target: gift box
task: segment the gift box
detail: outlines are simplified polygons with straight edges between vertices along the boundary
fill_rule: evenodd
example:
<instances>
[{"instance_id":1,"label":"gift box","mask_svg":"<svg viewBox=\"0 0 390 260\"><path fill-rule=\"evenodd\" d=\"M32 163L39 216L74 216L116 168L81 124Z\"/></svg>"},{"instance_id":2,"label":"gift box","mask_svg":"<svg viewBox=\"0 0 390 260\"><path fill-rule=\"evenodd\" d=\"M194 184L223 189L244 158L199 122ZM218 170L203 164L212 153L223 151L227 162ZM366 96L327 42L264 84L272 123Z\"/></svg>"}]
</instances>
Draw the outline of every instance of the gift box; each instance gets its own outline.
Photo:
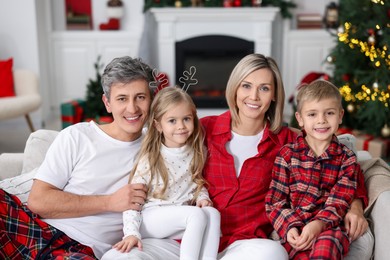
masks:
<instances>
[{"instance_id":1,"label":"gift box","mask_svg":"<svg viewBox=\"0 0 390 260\"><path fill-rule=\"evenodd\" d=\"M113 122L113 117L111 116L98 116L95 118L88 118L84 119L85 122L89 122L93 120L94 121L98 124L105 124Z\"/></svg>"},{"instance_id":2,"label":"gift box","mask_svg":"<svg viewBox=\"0 0 390 260\"><path fill-rule=\"evenodd\" d=\"M390 144L390 139L386 139L372 136L373 135L357 135L356 138L356 149L359 150L364 150L369 152L372 156L373 157L380 157L384 158L387 157L389 152L390 152L389 148Z\"/></svg>"},{"instance_id":3,"label":"gift box","mask_svg":"<svg viewBox=\"0 0 390 260\"><path fill-rule=\"evenodd\" d=\"M82 122L83 121L85 105L85 101L80 99L76 99L68 102L64 103L61 104L61 112L62 128L66 128L66 127L76 123Z\"/></svg>"}]
</instances>

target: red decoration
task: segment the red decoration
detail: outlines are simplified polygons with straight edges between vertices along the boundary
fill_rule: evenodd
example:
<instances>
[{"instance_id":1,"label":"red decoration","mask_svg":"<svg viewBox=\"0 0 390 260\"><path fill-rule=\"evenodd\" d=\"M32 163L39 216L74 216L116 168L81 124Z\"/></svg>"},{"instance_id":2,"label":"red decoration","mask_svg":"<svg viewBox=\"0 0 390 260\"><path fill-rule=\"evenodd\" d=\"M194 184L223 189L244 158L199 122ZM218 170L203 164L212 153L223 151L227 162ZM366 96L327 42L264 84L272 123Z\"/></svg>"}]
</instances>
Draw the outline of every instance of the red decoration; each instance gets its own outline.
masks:
<instances>
[{"instance_id":1,"label":"red decoration","mask_svg":"<svg viewBox=\"0 0 390 260\"><path fill-rule=\"evenodd\" d=\"M233 5L233 0L224 0L223 2L223 6L226 7L232 7Z\"/></svg>"},{"instance_id":2,"label":"red decoration","mask_svg":"<svg viewBox=\"0 0 390 260\"><path fill-rule=\"evenodd\" d=\"M158 83L158 85L155 91L155 93L156 95L158 91L168 86L169 86L169 79L167 74L165 73L160 73L156 76L156 80Z\"/></svg>"},{"instance_id":3,"label":"red decoration","mask_svg":"<svg viewBox=\"0 0 390 260\"><path fill-rule=\"evenodd\" d=\"M299 85L297 86L296 91L297 92L303 86L307 84L309 84L315 80L322 78L325 80L329 80L329 75L325 73L319 72L310 72L304 76ZM289 97L288 102L290 103L294 103L295 95L297 93L294 93Z\"/></svg>"},{"instance_id":4,"label":"red decoration","mask_svg":"<svg viewBox=\"0 0 390 260\"><path fill-rule=\"evenodd\" d=\"M118 30L120 27L120 23L119 19L114 18L110 18L108 22L107 23L103 23L99 25L100 30Z\"/></svg>"},{"instance_id":5,"label":"red decoration","mask_svg":"<svg viewBox=\"0 0 390 260\"><path fill-rule=\"evenodd\" d=\"M242 1L240 0L234 0L233 2L233 6L236 7L240 7L242 5Z\"/></svg>"},{"instance_id":6,"label":"red decoration","mask_svg":"<svg viewBox=\"0 0 390 260\"><path fill-rule=\"evenodd\" d=\"M342 79L343 81L348 82L350 79L350 75L348 74L344 74L342 77Z\"/></svg>"},{"instance_id":7,"label":"red decoration","mask_svg":"<svg viewBox=\"0 0 390 260\"><path fill-rule=\"evenodd\" d=\"M0 61L0 80L1 78L0 85L0 97L11 97L15 96L14 86L13 73L13 58L9 58L9 59L4 61Z\"/></svg>"}]
</instances>

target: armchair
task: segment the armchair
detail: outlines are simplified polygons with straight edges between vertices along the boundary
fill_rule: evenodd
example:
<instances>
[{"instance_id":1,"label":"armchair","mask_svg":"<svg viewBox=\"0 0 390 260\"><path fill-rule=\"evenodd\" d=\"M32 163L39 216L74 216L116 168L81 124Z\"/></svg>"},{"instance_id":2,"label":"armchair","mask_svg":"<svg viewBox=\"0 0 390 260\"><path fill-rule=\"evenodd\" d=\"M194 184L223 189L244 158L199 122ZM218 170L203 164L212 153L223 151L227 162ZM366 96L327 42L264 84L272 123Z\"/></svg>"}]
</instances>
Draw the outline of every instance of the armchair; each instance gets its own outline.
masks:
<instances>
[{"instance_id":1,"label":"armchair","mask_svg":"<svg viewBox=\"0 0 390 260\"><path fill-rule=\"evenodd\" d=\"M38 78L36 74L31 71L27 70L18 69L13 71L15 95L14 97L4 97L0 98L0 120L15 118L23 115L26 119L31 132L35 132L34 127L29 114L39 108L42 102L41 96L40 96L38 88Z\"/></svg>"}]
</instances>

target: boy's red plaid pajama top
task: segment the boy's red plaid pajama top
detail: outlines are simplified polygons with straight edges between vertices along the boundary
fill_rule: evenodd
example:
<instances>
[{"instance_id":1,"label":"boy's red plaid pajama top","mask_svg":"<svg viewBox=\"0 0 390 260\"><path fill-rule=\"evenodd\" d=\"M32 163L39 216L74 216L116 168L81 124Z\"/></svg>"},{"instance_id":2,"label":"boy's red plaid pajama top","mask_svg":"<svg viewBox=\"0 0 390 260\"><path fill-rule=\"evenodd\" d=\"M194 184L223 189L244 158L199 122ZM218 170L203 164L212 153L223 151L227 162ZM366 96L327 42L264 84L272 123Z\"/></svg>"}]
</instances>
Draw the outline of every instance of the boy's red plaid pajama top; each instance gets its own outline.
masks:
<instances>
[{"instance_id":1,"label":"boy's red plaid pajama top","mask_svg":"<svg viewBox=\"0 0 390 260\"><path fill-rule=\"evenodd\" d=\"M33 213L24 205L20 201L16 196L11 195L0 188L0 259L61 259L82 259L89 260L96 259L91 248L83 245L72 239L40 219L37 215Z\"/></svg>"}]
</instances>

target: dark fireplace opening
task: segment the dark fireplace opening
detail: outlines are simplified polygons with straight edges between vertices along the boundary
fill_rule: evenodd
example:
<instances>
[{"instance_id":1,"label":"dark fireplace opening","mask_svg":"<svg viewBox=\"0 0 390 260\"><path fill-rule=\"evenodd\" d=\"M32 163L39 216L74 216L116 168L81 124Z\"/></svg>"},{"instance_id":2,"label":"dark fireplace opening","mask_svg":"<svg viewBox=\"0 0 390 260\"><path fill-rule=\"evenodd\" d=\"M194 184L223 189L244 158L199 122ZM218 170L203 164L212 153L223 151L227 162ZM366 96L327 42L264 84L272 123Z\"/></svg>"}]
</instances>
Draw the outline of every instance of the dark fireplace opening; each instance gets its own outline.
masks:
<instances>
[{"instance_id":1,"label":"dark fireplace opening","mask_svg":"<svg viewBox=\"0 0 390 260\"><path fill-rule=\"evenodd\" d=\"M183 76L183 71L190 71L190 67L193 66L197 69L194 77L198 80L197 84L190 87L187 92L190 94L198 108L226 108L227 104L225 98L225 90L228 79L235 65L246 55L254 52L254 42L241 39L235 37L210 35L192 38L176 43L176 84L182 86L179 78Z\"/></svg>"}]
</instances>

